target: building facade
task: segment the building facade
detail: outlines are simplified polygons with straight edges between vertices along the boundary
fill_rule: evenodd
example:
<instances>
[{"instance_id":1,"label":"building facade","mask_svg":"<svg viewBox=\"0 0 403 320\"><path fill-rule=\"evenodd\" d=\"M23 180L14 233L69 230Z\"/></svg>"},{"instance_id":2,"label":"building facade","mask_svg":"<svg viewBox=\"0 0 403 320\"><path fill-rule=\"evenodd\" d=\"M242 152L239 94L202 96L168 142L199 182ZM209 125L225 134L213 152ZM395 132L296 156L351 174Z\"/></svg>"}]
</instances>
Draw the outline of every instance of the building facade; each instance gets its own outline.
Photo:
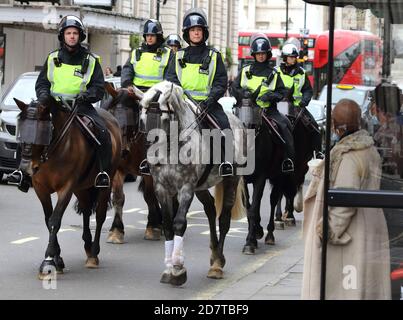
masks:
<instances>
[{"instance_id":1,"label":"building facade","mask_svg":"<svg viewBox=\"0 0 403 320\"><path fill-rule=\"evenodd\" d=\"M130 54L130 34L141 34L144 23L148 18L156 18L157 12L157 6L159 2L159 14L165 35L172 33L181 33L183 13L191 7L200 7L204 9L207 15L210 28L209 44L220 50L227 61L233 60L234 65L229 67L229 72L235 75L237 68L237 58L238 8L239 0L220 1L216 0L109 0L72 0L26 1L0 0L0 82L2 86L7 86L22 73L36 70L40 70L48 53L58 47L56 29L61 17L67 14L73 14L81 18L87 30L87 43L91 50L100 56L103 69L110 66L114 71L118 65L124 65Z\"/></svg>"}]
</instances>

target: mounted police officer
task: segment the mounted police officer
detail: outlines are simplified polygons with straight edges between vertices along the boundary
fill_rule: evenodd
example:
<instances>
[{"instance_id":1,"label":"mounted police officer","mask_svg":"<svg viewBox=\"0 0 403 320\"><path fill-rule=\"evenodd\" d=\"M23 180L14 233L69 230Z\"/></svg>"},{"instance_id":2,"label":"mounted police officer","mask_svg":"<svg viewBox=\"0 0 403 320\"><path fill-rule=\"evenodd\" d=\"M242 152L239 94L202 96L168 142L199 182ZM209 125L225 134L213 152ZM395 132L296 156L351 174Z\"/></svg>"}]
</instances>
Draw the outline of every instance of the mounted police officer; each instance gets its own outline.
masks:
<instances>
[{"instance_id":1,"label":"mounted police officer","mask_svg":"<svg viewBox=\"0 0 403 320\"><path fill-rule=\"evenodd\" d=\"M270 65L270 60L272 56L272 50L270 42L266 35L262 34L257 34L252 37L251 48L251 54L255 60L252 64L243 67L234 81L231 86L231 92L240 104L243 98L251 98L259 107L263 109L267 117L274 120L280 129L279 133L285 141L285 152L282 167L282 172L292 172L294 169L294 140L290 130L291 125L287 117L280 113L277 108L277 103L283 99L287 91L279 74Z\"/></svg>"},{"instance_id":2,"label":"mounted police officer","mask_svg":"<svg viewBox=\"0 0 403 320\"><path fill-rule=\"evenodd\" d=\"M50 53L47 58L43 68L38 77L35 89L39 103L45 106L51 106L53 100L60 100L60 97L70 104L74 101L77 105L77 114L84 117L85 122L89 125L95 127L95 134L100 145L96 144L97 152L99 161L100 171L96 177L94 185L97 187L108 187L110 184L110 178L106 172L110 164L111 147L110 136L103 120L92 105L103 98L104 92L104 76L97 56L91 53L80 44L86 39L85 29L82 22L78 17L71 15L66 15L60 22L58 28L58 39L60 42L60 48ZM8 179L10 183L21 184L26 175L19 170L12 172Z\"/></svg>"},{"instance_id":3,"label":"mounted police officer","mask_svg":"<svg viewBox=\"0 0 403 320\"><path fill-rule=\"evenodd\" d=\"M183 21L183 39L190 45L184 49L179 50L175 55L173 61L169 64L167 76L167 80L179 85L191 95L193 99L197 101L201 110L214 118L221 130L230 129L230 125L227 117L222 107L217 101L226 93L228 79L224 63L221 54L215 49L207 46L206 42L209 36L209 30L205 13L200 8L192 8L185 13ZM233 175L233 167L231 163L225 160L225 143L224 138L221 138L221 164L219 168L219 172L221 176Z\"/></svg>"},{"instance_id":4,"label":"mounted police officer","mask_svg":"<svg viewBox=\"0 0 403 320\"><path fill-rule=\"evenodd\" d=\"M164 46L163 30L160 22L154 19L148 19L144 26L143 35L144 41L140 47L132 51L131 56L127 61L122 70L121 79L121 86L124 88L128 88L129 90L135 86L144 92L154 85L160 82L165 78L167 67L170 57L171 50ZM148 175L150 174L149 165L145 158L140 165L140 170L141 174Z\"/></svg>"},{"instance_id":5,"label":"mounted police officer","mask_svg":"<svg viewBox=\"0 0 403 320\"><path fill-rule=\"evenodd\" d=\"M177 34L169 34L166 40L166 45L170 47L172 50L172 51L176 53L178 50L182 48L182 41L179 35Z\"/></svg>"},{"instance_id":6,"label":"mounted police officer","mask_svg":"<svg viewBox=\"0 0 403 320\"><path fill-rule=\"evenodd\" d=\"M314 149L319 156L323 156L321 152L321 136L316 121L306 108L310 101L313 95L312 87L306 72L298 62L299 50L294 42L287 40L282 49L282 57L283 61L277 69L284 84L288 91L286 98L289 102L293 114L299 112L303 107L303 122L308 124L311 129Z\"/></svg>"}]
</instances>

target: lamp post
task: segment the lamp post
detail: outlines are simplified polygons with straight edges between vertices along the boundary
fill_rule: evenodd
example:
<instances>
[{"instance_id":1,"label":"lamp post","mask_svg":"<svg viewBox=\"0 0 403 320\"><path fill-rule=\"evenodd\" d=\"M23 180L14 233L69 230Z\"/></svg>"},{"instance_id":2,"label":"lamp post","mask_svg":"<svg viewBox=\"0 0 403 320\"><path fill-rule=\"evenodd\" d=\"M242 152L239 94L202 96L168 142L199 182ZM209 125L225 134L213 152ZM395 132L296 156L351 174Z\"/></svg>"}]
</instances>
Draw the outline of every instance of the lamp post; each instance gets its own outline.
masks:
<instances>
[{"instance_id":1,"label":"lamp post","mask_svg":"<svg viewBox=\"0 0 403 320\"><path fill-rule=\"evenodd\" d=\"M288 0L286 0L286 28L285 39L288 39Z\"/></svg>"},{"instance_id":2,"label":"lamp post","mask_svg":"<svg viewBox=\"0 0 403 320\"><path fill-rule=\"evenodd\" d=\"M157 0L157 6L156 15L156 19L159 20L160 12L160 6L161 0ZM167 0L163 0L162 3L164 5L166 4Z\"/></svg>"}]
</instances>

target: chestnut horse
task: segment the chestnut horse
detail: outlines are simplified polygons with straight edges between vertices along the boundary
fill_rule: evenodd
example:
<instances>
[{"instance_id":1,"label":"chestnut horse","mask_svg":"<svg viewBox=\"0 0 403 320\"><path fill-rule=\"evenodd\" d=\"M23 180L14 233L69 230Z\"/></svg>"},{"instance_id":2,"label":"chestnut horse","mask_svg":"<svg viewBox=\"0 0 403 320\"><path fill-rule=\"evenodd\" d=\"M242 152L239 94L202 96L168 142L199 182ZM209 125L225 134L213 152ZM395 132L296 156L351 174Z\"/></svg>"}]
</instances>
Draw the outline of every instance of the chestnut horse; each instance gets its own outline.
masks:
<instances>
[{"instance_id":1,"label":"chestnut horse","mask_svg":"<svg viewBox=\"0 0 403 320\"><path fill-rule=\"evenodd\" d=\"M51 107L46 107L33 100L28 106L24 102L14 99L20 109L21 131L25 125L40 127L40 122L51 120L53 127L53 139L48 148L38 144L23 144L23 157L31 160L26 172L31 175L34 189L43 207L46 225L49 232L49 241L45 255L45 259L40 266L39 278L44 280L52 269L63 274L64 264L57 236L65 210L70 201L73 194L77 197L76 208L77 212L82 214L83 220L83 232L82 237L87 258L85 266L89 268L97 268L99 264L100 240L101 229L106 217L111 188L94 188L94 181L99 170L95 143L85 136L83 129L76 118L71 117L71 110L54 100ZM113 178L120 160L121 140L119 126L115 118L106 111L99 109L98 112L103 119L110 134L112 147L110 166L107 172ZM90 227L90 216L94 211L96 215L96 227L95 236L93 242ZM57 192L57 203L53 209L51 194ZM28 117L29 121L23 122Z\"/></svg>"},{"instance_id":2,"label":"chestnut horse","mask_svg":"<svg viewBox=\"0 0 403 320\"><path fill-rule=\"evenodd\" d=\"M141 176L139 169L139 165L144 158L146 153L145 142L145 136L139 129L139 121L140 107L138 101L144 95L138 88L135 93L122 88L117 91L110 84L106 83L105 90L114 98L104 108L112 113L117 119L120 126L123 139L122 148L122 157L113 180L112 192L113 191L112 201L115 213L114 219L109 234L107 242L118 244L122 244L124 240L123 208L125 200L125 195L123 191L123 186L124 180L127 174L131 174L135 176ZM138 189L143 192L144 199L148 207L148 221L144 236L144 240L160 240L161 234L162 216L159 204L155 195L152 176L143 176Z\"/></svg>"}]
</instances>

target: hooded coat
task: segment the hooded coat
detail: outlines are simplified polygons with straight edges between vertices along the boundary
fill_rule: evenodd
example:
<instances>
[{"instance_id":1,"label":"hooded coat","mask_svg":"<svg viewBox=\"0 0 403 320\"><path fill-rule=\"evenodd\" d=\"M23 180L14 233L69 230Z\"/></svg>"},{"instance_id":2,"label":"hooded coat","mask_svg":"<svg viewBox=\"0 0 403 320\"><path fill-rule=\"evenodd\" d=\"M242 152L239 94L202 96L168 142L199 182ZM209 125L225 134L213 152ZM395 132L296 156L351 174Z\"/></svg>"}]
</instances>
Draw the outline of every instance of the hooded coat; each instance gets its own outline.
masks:
<instances>
[{"instance_id":1,"label":"hooded coat","mask_svg":"<svg viewBox=\"0 0 403 320\"><path fill-rule=\"evenodd\" d=\"M356 300L371 299L391 299L390 260L388 232L383 210L378 208L363 208L329 207L329 228L326 276L326 299L352 299ZM381 174L381 159L374 145L374 141L367 131L361 130L342 138L330 152L330 188L334 189L339 188L361 190L379 190ZM302 295L302 299L320 299L320 288L322 240L322 225L324 190L324 159L315 166L311 166L310 170L313 177L304 198L304 214L303 231L305 247Z\"/></svg>"}]
</instances>

